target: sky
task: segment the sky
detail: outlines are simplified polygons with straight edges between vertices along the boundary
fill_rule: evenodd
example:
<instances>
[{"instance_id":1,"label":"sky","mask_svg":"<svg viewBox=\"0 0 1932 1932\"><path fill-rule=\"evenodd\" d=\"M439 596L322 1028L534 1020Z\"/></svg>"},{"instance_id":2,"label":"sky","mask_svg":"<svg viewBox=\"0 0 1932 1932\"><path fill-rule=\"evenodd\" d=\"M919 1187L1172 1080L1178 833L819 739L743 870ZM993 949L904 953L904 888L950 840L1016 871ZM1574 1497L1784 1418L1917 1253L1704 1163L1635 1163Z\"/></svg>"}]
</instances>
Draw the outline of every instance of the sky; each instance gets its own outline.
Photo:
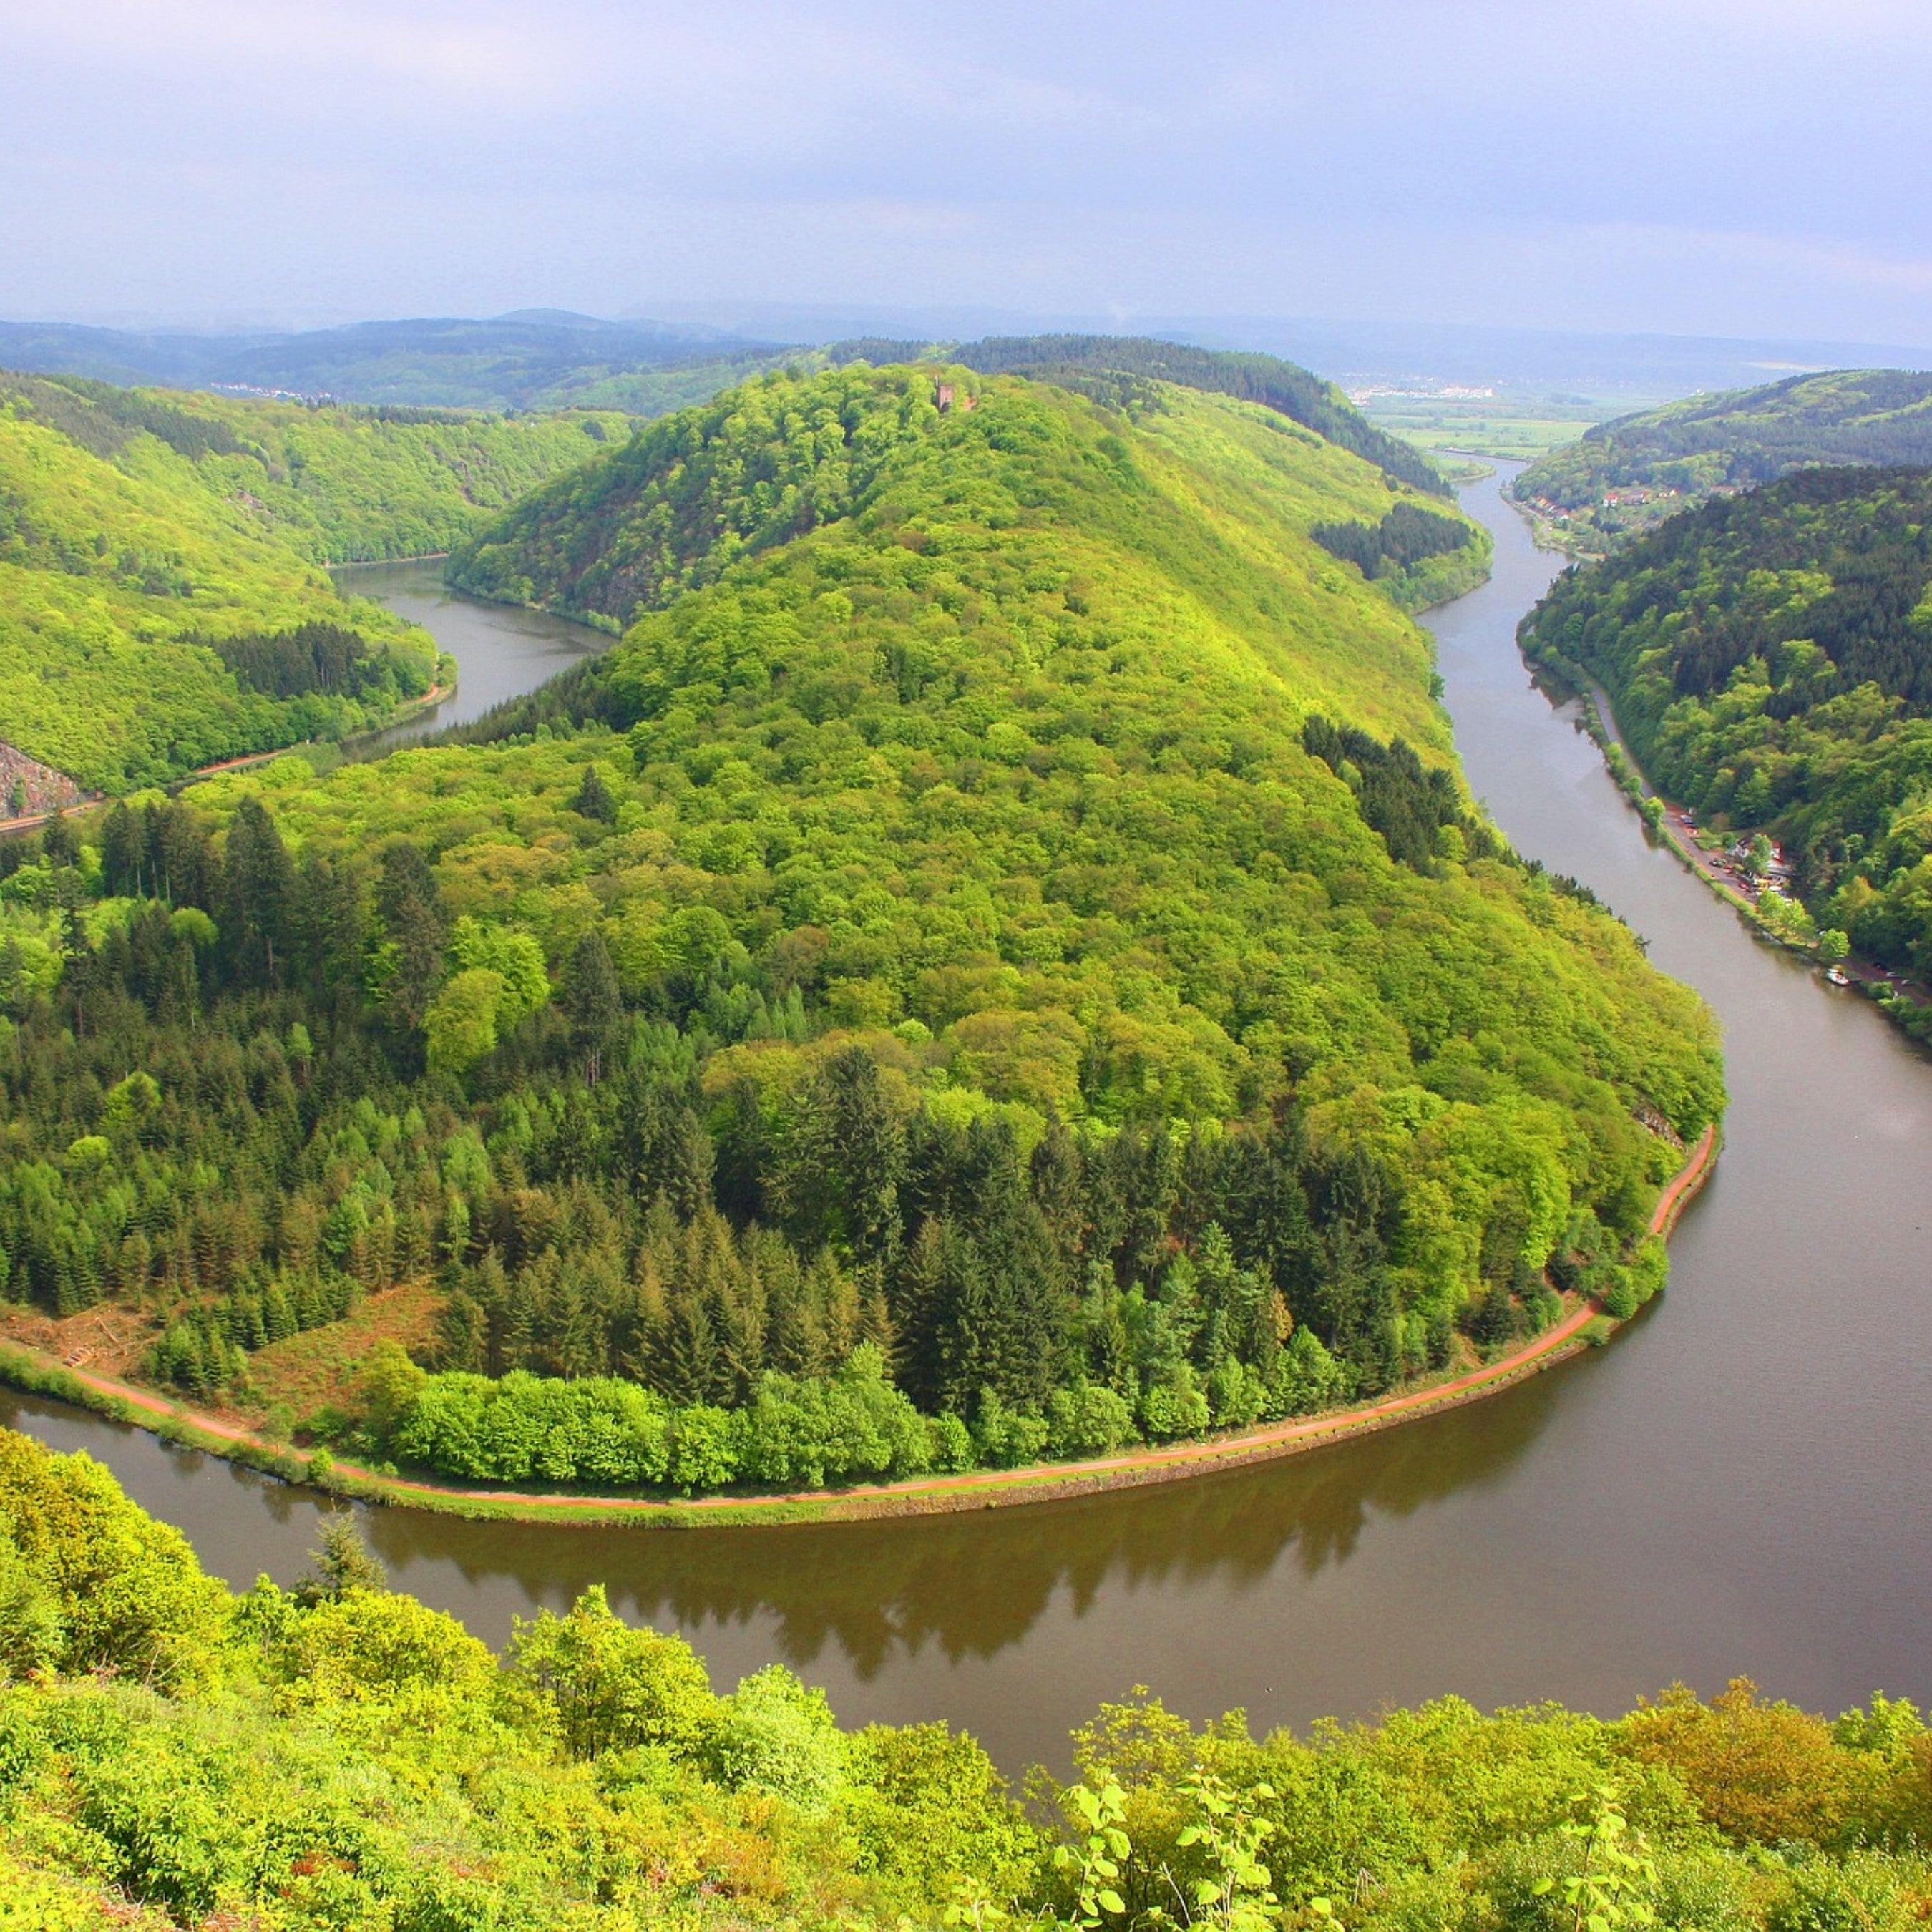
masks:
<instances>
[{"instance_id":1,"label":"sky","mask_svg":"<svg viewBox=\"0 0 1932 1932\"><path fill-rule=\"evenodd\" d=\"M1932 4L1918 0L0 0L0 316L307 325L369 317L561 308L614 316L752 302L1094 317L1331 316L1580 330L1932 343Z\"/></svg>"}]
</instances>

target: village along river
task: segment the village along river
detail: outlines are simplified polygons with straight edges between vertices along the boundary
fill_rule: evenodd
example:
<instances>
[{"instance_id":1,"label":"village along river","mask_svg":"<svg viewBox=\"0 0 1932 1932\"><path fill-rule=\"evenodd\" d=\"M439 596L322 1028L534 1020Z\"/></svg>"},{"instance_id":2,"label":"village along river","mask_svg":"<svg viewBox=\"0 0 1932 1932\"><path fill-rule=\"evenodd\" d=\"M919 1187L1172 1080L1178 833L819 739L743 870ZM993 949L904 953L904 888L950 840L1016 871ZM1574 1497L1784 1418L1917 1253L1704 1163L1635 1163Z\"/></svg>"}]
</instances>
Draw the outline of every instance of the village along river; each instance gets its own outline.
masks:
<instances>
[{"instance_id":1,"label":"village along river","mask_svg":"<svg viewBox=\"0 0 1932 1932\"><path fill-rule=\"evenodd\" d=\"M1484 1403L1274 1466L1068 1503L884 1523L682 1534L465 1522L398 1509L368 1513L368 1533L398 1583L500 1643L513 1617L604 1580L620 1612L686 1633L722 1683L776 1658L826 1688L845 1722L946 1718L977 1732L1006 1767L1064 1756L1067 1729L1137 1682L1196 1718L1243 1705L1262 1726L1459 1692L1485 1706L1550 1697L1612 1713L1679 1676L1708 1693L1735 1672L1834 1713L1875 1690L1932 1697L1924 1606L1932 1602L1932 1292L1920 1215L1931 1210L1932 1068L1872 1010L1751 938L1732 914L1645 836L1588 740L1528 686L1514 628L1554 573L1490 480L1465 497L1497 536L1493 581L1435 616L1448 703L1472 784L1520 850L1586 882L1648 940L1658 965L1696 984L1724 1019L1732 1100L1723 1163L1675 1236L1670 1292L1616 1340ZM297 1574L318 1537L310 1496L70 1410L0 1395L0 1413L60 1448L86 1446L230 1581ZM409 604L465 662L466 639L531 638L528 615L442 602L419 572ZM543 631L532 670L554 669L558 637Z\"/></svg>"}]
</instances>

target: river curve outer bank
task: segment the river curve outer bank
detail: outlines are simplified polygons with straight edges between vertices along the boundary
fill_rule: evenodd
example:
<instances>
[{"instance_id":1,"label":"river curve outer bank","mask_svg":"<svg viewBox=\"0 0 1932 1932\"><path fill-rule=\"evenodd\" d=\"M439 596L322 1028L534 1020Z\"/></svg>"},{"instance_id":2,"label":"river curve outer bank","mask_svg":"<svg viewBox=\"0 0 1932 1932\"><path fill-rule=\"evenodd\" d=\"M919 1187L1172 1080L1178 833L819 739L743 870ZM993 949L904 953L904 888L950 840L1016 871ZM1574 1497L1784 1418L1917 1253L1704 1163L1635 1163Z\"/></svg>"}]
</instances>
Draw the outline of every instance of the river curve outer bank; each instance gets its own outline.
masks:
<instances>
[{"instance_id":1,"label":"river curve outer bank","mask_svg":"<svg viewBox=\"0 0 1932 1932\"><path fill-rule=\"evenodd\" d=\"M1811 943L1779 930L1762 915L1758 904L1725 879L1711 854L1696 843L1690 808L1667 800L1652 781L1624 737L1609 691L1583 667L1565 658L1556 660L1555 675L1577 694L1582 728L1604 754L1606 770L1627 797L1644 814L1653 836L1683 865L1686 871L1736 913L1757 941L1781 949L1812 965L1823 965ZM1873 963L1853 953L1838 963L1846 975L1844 984L1877 1005L1886 1017L1921 1046L1928 1042L1904 1020L1898 1008L1932 1006L1932 988Z\"/></svg>"},{"instance_id":2,"label":"river curve outer bank","mask_svg":"<svg viewBox=\"0 0 1932 1932\"><path fill-rule=\"evenodd\" d=\"M1606 1338L1614 1324L1598 1303L1584 1300L1550 1329L1505 1358L1444 1382L1358 1406L1221 1438L1147 1448L1088 1461L909 1479L899 1483L761 1496L716 1496L677 1502L464 1489L380 1475L344 1462L320 1467L219 1419L183 1410L160 1396L112 1378L89 1375L15 1344L0 1345L0 1382L99 1411L173 1441L364 1502L483 1519L673 1528L847 1521L960 1512L1056 1500L1187 1478L1282 1459L1436 1414L1489 1397ZM1720 1139L1715 1123L1708 1126L1660 1195L1648 1224L1650 1234L1666 1237L1714 1169Z\"/></svg>"}]
</instances>

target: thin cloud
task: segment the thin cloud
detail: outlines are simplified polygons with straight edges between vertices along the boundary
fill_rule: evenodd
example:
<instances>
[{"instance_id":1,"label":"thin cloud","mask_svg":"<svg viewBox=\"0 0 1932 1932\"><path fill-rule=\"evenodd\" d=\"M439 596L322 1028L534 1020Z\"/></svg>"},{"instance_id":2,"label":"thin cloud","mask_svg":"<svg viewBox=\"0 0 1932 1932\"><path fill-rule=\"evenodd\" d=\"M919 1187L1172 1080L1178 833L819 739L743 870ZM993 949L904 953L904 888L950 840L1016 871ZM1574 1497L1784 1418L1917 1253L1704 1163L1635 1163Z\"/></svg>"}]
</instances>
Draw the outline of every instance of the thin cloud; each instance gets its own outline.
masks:
<instances>
[{"instance_id":1,"label":"thin cloud","mask_svg":"<svg viewBox=\"0 0 1932 1932\"><path fill-rule=\"evenodd\" d=\"M296 305L445 310L496 300L609 308L724 292L752 300L1012 301L1084 310L1322 312L1457 313L1501 321L1651 315L1657 326L1870 334L1928 298L1918 264L1932 258L1932 154L1919 105L1932 90L1932 10L1880 0L1613 0L1587 16L1528 0L991 0L912 10L882 0L97 0L86 7L0 1L0 312Z\"/></svg>"}]
</instances>

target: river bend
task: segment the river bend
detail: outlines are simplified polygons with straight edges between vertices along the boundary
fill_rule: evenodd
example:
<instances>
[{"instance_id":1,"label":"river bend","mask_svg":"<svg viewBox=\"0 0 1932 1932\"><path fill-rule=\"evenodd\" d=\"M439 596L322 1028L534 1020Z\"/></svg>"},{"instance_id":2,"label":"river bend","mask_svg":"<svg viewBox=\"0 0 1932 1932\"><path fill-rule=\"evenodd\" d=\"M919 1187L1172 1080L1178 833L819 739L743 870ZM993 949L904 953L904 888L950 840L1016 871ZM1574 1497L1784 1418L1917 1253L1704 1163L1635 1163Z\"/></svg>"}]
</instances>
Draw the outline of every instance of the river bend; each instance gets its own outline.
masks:
<instances>
[{"instance_id":1,"label":"river bend","mask_svg":"<svg viewBox=\"0 0 1932 1932\"><path fill-rule=\"evenodd\" d=\"M685 1632L724 1682L777 1658L826 1688L845 1722L945 1718L975 1731L1007 1767L1064 1756L1067 1729L1137 1682L1196 1718L1242 1705L1262 1726L1459 1693L1484 1706L1548 1697L1610 1712L1679 1677L1708 1693L1740 1671L1810 1706L1835 1712L1877 1689L1932 1699L1924 1606L1932 1598L1932 1286L1925 1261L1932 1067L1869 1007L1764 945L1643 832L1572 717L1534 691L1514 645L1514 626L1558 566L1534 548L1492 478L1464 493L1497 538L1492 582L1434 615L1447 698L1471 784L1520 850L1586 882L1648 939L1656 964L1699 987L1724 1022L1732 1100L1723 1164L1676 1234L1670 1290L1616 1340L1486 1402L1292 1461L1157 1488L1019 1509L882 1523L680 1534L468 1522L403 1510L370 1511L368 1532L398 1583L500 1643L513 1618L603 1580L622 1613ZM232 1582L298 1573L316 1539L315 1498L133 1430L0 1392L0 1414L59 1447L86 1446ZM585 646L549 620L442 596L420 567L386 589L362 573L356 584L429 624L461 662L465 716L511 692L478 692L471 658L483 641L527 687Z\"/></svg>"}]
</instances>

